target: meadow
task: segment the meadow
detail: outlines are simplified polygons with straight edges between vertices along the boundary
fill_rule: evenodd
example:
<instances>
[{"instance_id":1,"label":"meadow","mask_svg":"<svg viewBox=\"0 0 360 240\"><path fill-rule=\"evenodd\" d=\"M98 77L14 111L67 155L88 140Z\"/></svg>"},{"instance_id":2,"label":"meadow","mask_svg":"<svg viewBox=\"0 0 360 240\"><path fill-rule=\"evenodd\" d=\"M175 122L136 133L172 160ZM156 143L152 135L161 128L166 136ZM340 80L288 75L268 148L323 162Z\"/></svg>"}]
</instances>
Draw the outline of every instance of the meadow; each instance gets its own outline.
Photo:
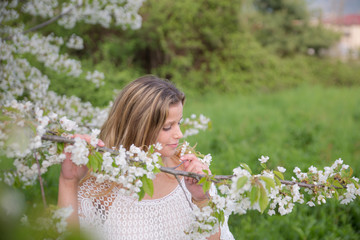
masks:
<instances>
[{"instance_id":1,"label":"meadow","mask_svg":"<svg viewBox=\"0 0 360 240\"><path fill-rule=\"evenodd\" d=\"M247 163L255 173L260 171L261 167L257 159L262 155L270 156L267 166L273 169L277 166L282 166L286 168L285 176L288 180L294 175L292 171L297 165L303 172L312 165L320 169L326 166L330 166L336 159L341 158L353 168L355 176L360 177L360 134L359 130L360 122L360 87L351 88L315 86L306 85L291 89L269 93L260 93L248 95L222 95L218 93L209 93L201 96L193 94L187 98L185 108L185 117L191 113L204 114L212 120L212 129L186 139L192 144L197 144L197 149L202 153L211 153L213 158L211 169L214 174L231 174L231 170L243 162ZM284 216L270 216L256 212L249 212L245 215L232 216L229 221L230 227L236 239L359 239L360 233L360 209L358 200L348 205L341 205L334 199L321 206L311 207L304 205L297 205L291 214Z\"/></svg>"}]
</instances>

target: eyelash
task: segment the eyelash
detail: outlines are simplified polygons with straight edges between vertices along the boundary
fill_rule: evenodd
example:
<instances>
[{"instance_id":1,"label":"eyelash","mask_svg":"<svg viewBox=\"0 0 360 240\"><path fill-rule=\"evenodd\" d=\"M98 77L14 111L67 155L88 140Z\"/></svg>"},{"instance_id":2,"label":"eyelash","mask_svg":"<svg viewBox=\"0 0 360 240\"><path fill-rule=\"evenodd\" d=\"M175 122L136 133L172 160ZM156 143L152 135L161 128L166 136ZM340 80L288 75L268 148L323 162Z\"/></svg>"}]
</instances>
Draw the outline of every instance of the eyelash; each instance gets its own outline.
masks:
<instances>
[{"instance_id":1,"label":"eyelash","mask_svg":"<svg viewBox=\"0 0 360 240\"><path fill-rule=\"evenodd\" d=\"M171 128L171 126L167 128L163 128L164 131L169 131ZM182 122L181 120L180 122L178 122L179 127L180 126Z\"/></svg>"}]
</instances>

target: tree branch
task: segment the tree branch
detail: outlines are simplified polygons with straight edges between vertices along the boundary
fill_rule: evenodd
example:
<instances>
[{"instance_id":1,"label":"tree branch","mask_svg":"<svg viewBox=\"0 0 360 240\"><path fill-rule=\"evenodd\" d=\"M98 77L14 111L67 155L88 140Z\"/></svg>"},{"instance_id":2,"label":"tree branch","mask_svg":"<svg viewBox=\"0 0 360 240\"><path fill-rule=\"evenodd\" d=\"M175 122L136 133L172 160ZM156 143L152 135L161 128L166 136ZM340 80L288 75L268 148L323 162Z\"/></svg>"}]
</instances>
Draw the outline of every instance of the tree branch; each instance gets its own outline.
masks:
<instances>
[{"instance_id":1,"label":"tree branch","mask_svg":"<svg viewBox=\"0 0 360 240\"><path fill-rule=\"evenodd\" d=\"M41 175L41 170L39 161L37 157L37 155L35 152L34 155L37 165L38 171L38 176L40 184L42 199L44 206L45 210L47 208L47 204L45 194L43 183L43 181Z\"/></svg>"},{"instance_id":2,"label":"tree branch","mask_svg":"<svg viewBox=\"0 0 360 240\"><path fill-rule=\"evenodd\" d=\"M204 174L198 174L196 173L179 170L177 170L174 168L165 167L161 166L160 171L170 174L174 175L175 177L180 176L189 177L194 178L199 181L199 180L207 175ZM43 135L41 140L45 140L55 142L60 142L72 144L76 142L74 141L76 140L54 135ZM300 182L284 180L279 179L282 184L287 185L294 185L296 184L301 187L308 188L312 189L316 187L324 187L324 185L320 185L310 184ZM215 183L219 183L222 181L227 180L231 180L231 178L235 175L212 175L212 177L216 180L210 180ZM115 150L104 147L97 147L96 149L102 152L109 152L115 155L119 153ZM331 186L337 189L340 189L340 187L334 186L333 185ZM135 160L129 159L127 160L131 161ZM346 188L346 186L343 187Z\"/></svg>"},{"instance_id":3,"label":"tree branch","mask_svg":"<svg viewBox=\"0 0 360 240\"><path fill-rule=\"evenodd\" d=\"M193 209L193 207L190 200L188 198L185 190L181 183L180 179L179 179L178 175L174 175L179 184L179 185L183 191L184 194L186 199L189 204L189 206L191 209L192 211Z\"/></svg>"}]
</instances>

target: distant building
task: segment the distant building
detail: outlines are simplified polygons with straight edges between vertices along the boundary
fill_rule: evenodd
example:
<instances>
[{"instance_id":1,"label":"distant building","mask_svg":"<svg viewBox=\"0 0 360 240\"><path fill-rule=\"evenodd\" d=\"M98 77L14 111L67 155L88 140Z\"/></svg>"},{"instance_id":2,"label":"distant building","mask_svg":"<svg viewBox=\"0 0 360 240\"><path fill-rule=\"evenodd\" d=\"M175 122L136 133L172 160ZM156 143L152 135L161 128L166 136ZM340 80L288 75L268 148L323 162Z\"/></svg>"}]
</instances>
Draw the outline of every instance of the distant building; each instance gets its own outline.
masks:
<instances>
[{"instance_id":1,"label":"distant building","mask_svg":"<svg viewBox=\"0 0 360 240\"><path fill-rule=\"evenodd\" d=\"M356 59L360 59L360 14L352 14L336 18L330 18L323 20L323 25L328 28L336 31L337 32L341 33L341 38L339 42L334 46L328 50L327 54L334 57L338 57L343 60Z\"/></svg>"}]
</instances>

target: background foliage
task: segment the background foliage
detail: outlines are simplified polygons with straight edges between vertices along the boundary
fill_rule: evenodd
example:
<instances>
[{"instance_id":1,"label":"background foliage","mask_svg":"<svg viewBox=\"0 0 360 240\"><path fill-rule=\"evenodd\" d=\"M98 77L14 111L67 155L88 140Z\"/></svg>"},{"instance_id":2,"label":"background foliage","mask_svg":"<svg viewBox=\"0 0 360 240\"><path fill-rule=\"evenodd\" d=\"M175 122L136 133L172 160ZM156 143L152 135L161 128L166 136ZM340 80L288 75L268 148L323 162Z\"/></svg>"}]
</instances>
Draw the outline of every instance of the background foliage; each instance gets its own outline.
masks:
<instances>
[{"instance_id":1,"label":"background foliage","mask_svg":"<svg viewBox=\"0 0 360 240\"><path fill-rule=\"evenodd\" d=\"M175 82L187 95L186 114L202 113L212 119L213 130L188 139L192 144L198 143L198 151L213 154L213 172L217 174L227 174L241 162L246 162L254 169L258 168L257 159L262 154L270 156L272 166L285 166L289 178L295 165L301 168L312 166L323 167L329 165L337 158L341 157L353 168L356 176L360 175L359 151L360 141L359 129L360 119L360 66L359 62L342 62L321 56L319 51L332 45L340 37L320 26L311 26L310 15L304 0L222 0L175 1L169 0L147 0L141 10L143 24L140 30L125 30L115 27L104 29L99 26L78 25L70 31L53 24L41 30L45 34L53 32L65 37L75 33L84 37L84 50L71 50L72 57L80 59L86 71L96 69L105 73L105 84L98 89L83 80L76 81L64 75L57 74L39 65L52 81L50 88L60 94L75 95L98 106L106 106L113 98L116 91L138 76L151 73ZM357 239L360 233L360 209L357 202L347 206L340 206L333 201L324 206L313 208L305 206L299 207L288 216L275 216L271 217L254 212L244 215L230 218L230 227L236 239ZM49 202L56 204L58 168L48 172L48 181L45 186ZM36 186L26 191L25 201L40 201L40 189ZM309 48L315 49L315 56L306 55ZM42 19L27 21L31 27Z\"/></svg>"}]
</instances>

